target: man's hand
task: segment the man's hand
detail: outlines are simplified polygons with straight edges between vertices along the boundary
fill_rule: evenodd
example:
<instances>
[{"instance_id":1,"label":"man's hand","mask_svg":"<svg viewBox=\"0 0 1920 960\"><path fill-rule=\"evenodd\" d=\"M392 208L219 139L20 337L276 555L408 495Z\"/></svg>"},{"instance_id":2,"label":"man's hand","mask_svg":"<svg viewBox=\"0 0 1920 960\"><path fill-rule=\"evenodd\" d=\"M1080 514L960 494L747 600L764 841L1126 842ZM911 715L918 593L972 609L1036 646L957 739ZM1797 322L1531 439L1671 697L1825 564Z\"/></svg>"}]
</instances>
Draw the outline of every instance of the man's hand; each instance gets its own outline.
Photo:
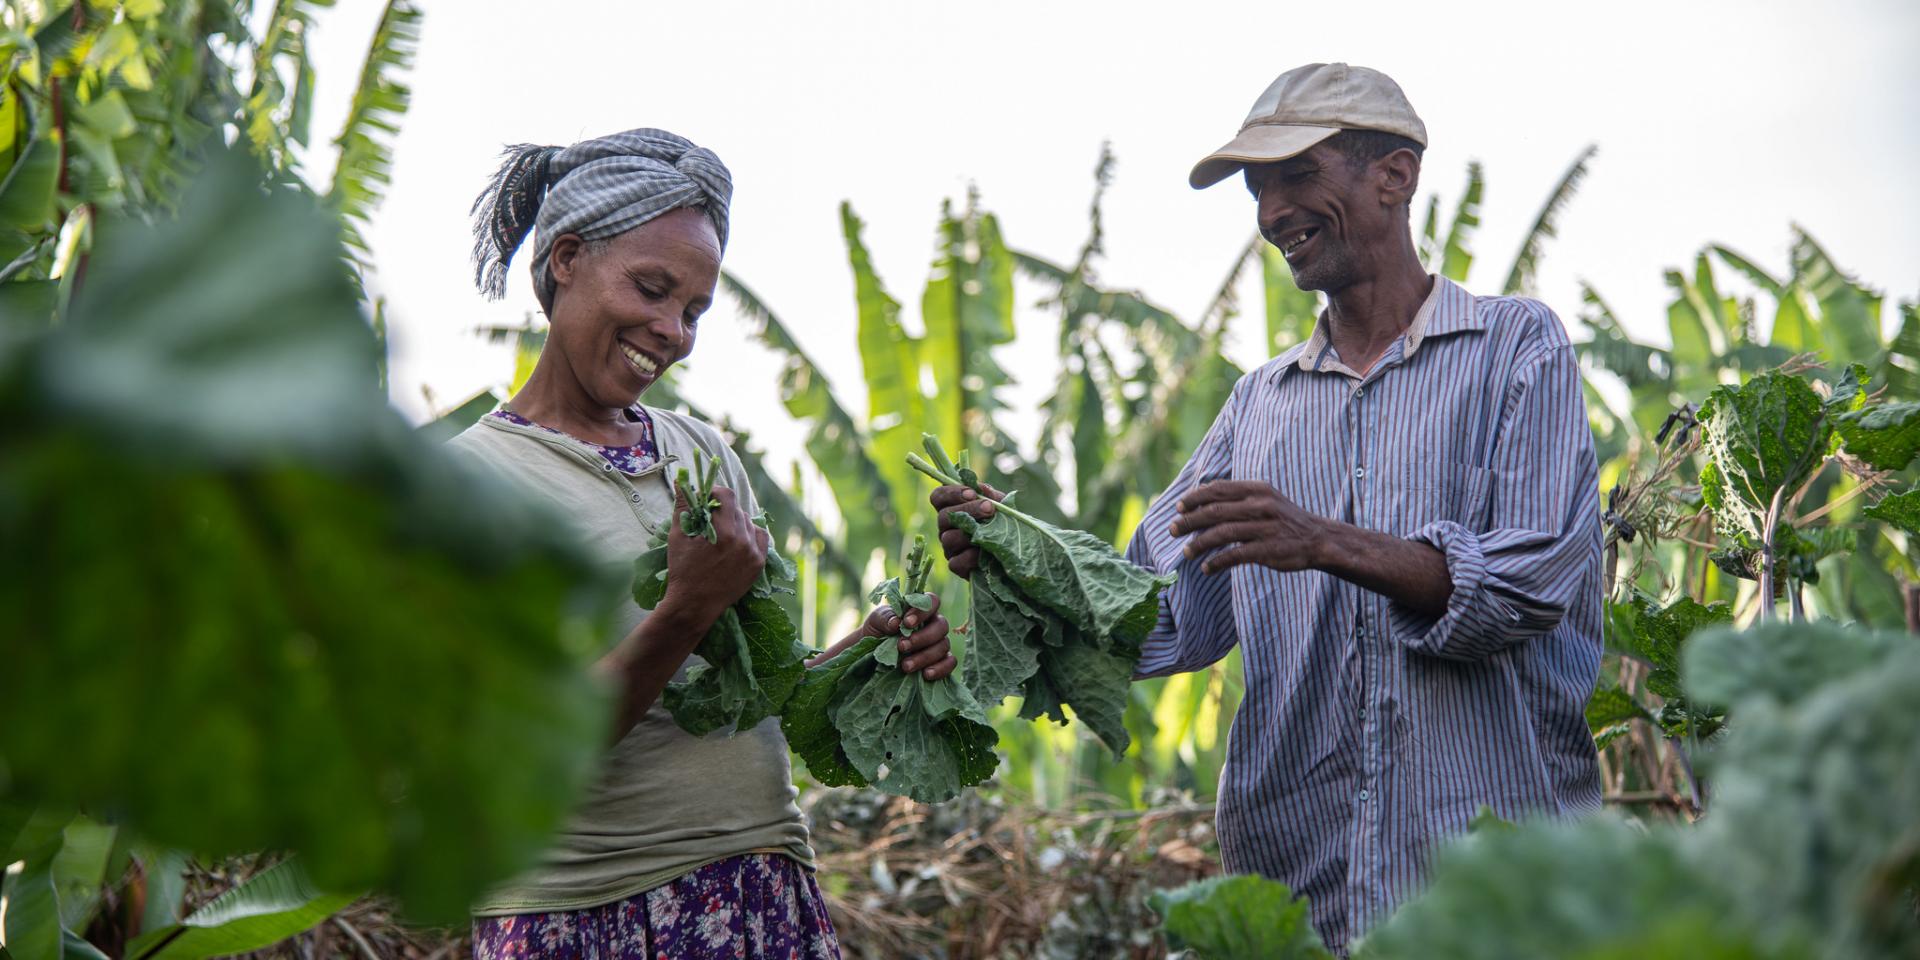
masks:
<instances>
[{"instance_id":1,"label":"man's hand","mask_svg":"<svg viewBox=\"0 0 1920 960\"><path fill-rule=\"evenodd\" d=\"M720 504L711 515L717 540L710 542L703 537L688 537L682 530L678 517L688 508L684 499L677 494L668 542L668 585L660 606L681 613L692 621L710 625L727 608L747 593L763 568L770 539L768 532L749 521L732 490L716 486L711 493Z\"/></svg>"},{"instance_id":2,"label":"man's hand","mask_svg":"<svg viewBox=\"0 0 1920 960\"><path fill-rule=\"evenodd\" d=\"M1267 483L1256 481L1219 481L1196 486L1177 506L1179 514L1170 528L1174 536L1193 535L1183 551L1188 558L1203 558L1202 572L1212 574L1249 562L1284 572L1322 567L1331 529L1331 522L1300 509Z\"/></svg>"},{"instance_id":3,"label":"man's hand","mask_svg":"<svg viewBox=\"0 0 1920 960\"><path fill-rule=\"evenodd\" d=\"M939 539L951 573L958 578L968 579L977 567L979 560L979 548L975 547L966 533L953 527L948 515L954 511L964 512L983 522L991 518L995 511L994 503L1004 497L1003 493L983 482L981 486L985 498L971 488L960 485L944 485L937 488L930 494L930 502L938 513Z\"/></svg>"}]
</instances>

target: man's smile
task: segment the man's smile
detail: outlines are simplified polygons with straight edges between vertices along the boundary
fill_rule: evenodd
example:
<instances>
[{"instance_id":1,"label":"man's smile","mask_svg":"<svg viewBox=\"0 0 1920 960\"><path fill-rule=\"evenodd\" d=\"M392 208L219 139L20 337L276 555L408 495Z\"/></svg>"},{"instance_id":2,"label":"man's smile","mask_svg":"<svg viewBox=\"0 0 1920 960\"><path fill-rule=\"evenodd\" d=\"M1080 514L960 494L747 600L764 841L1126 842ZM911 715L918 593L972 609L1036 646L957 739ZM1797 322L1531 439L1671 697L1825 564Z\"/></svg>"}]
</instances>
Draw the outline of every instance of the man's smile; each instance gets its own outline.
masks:
<instances>
[{"instance_id":1,"label":"man's smile","mask_svg":"<svg viewBox=\"0 0 1920 960\"><path fill-rule=\"evenodd\" d=\"M1292 260L1296 255L1320 230L1316 227L1308 227L1294 232L1288 235L1281 237L1277 245L1288 260Z\"/></svg>"}]
</instances>

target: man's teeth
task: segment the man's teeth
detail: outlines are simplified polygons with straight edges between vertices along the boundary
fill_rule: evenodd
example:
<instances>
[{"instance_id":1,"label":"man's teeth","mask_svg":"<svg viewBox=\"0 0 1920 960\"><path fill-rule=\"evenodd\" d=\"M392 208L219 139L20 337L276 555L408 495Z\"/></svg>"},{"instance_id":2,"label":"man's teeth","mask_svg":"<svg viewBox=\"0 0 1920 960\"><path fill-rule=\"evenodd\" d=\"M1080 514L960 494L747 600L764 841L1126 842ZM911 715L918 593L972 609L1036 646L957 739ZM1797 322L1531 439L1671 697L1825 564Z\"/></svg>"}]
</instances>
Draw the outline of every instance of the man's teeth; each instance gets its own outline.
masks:
<instances>
[{"instance_id":1,"label":"man's teeth","mask_svg":"<svg viewBox=\"0 0 1920 960\"><path fill-rule=\"evenodd\" d=\"M624 344L620 344L620 349L629 360L637 367L649 375L657 373L657 365L649 358L643 354Z\"/></svg>"},{"instance_id":2,"label":"man's teeth","mask_svg":"<svg viewBox=\"0 0 1920 960\"><path fill-rule=\"evenodd\" d=\"M1302 231L1300 234L1285 242L1282 248L1284 254L1289 254L1293 252L1308 239L1309 231Z\"/></svg>"}]
</instances>

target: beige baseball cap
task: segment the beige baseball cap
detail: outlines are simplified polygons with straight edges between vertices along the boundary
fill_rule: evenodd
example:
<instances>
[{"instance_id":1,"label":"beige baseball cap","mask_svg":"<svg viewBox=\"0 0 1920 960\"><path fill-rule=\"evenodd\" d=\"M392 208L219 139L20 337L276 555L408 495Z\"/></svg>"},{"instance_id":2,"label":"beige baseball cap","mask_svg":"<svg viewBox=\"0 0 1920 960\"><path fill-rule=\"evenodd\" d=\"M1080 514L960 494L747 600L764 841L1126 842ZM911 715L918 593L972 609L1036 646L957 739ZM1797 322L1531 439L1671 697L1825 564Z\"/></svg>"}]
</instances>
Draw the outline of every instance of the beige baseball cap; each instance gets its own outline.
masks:
<instances>
[{"instance_id":1,"label":"beige baseball cap","mask_svg":"<svg viewBox=\"0 0 1920 960\"><path fill-rule=\"evenodd\" d=\"M1294 68L1280 75L1259 97L1235 138L1197 163L1188 178L1195 189L1209 187L1252 163L1269 163L1293 157L1343 129L1376 130L1396 134L1427 146L1425 126L1393 79L1376 70L1342 63L1317 63Z\"/></svg>"}]
</instances>

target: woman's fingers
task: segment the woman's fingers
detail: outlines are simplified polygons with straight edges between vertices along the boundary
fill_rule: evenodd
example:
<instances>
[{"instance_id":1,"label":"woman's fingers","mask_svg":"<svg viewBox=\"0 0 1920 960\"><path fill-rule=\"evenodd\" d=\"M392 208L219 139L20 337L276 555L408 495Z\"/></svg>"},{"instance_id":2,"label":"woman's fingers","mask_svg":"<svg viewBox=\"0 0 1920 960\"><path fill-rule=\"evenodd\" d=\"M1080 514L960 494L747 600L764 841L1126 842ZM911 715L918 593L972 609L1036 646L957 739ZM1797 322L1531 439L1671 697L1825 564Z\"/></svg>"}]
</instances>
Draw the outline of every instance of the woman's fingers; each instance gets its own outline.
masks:
<instances>
[{"instance_id":1,"label":"woman's fingers","mask_svg":"<svg viewBox=\"0 0 1920 960\"><path fill-rule=\"evenodd\" d=\"M929 681L941 680L951 675L957 667L957 660L949 653L941 659L932 663L920 671L922 677Z\"/></svg>"},{"instance_id":2,"label":"woman's fingers","mask_svg":"<svg viewBox=\"0 0 1920 960\"><path fill-rule=\"evenodd\" d=\"M946 660L951 660L949 640L943 634L938 641L928 648L912 655L902 657L900 661L901 669L907 673L921 672ZM927 675L926 679L939 679L938 676Z\"/></svg>"},{"instance_id":3,"label":"woman's fingers","mask_svg":"<svg viewBox=\"0 0 1920 960\"><path fill-rule=\"evenodd\" d=\"M904 654L915 654L928 649L938 643L946 641L950 630L949 622L943 617L936 616L927 624L914 630L898 641L900 651Z\"/></svg>"},{"instance_id":4,"label":"woman's fingers","mask_svg":"<svg viewBox=\"0 0 1920 960\"><path fill-rule=\"evenodd\" d=\"M888 606L881 606L872 609L863 626L864 632L871 636L886 636L898 634L900 621L898 616Z\"/></svg>"},{"instance_id":5,"label":"woman's fingers","mask_svg":"<svg viewBox=\"0 0 1920 960\"><path fill-rule=\"evenodd\" d=\"M905 615L903 622L905 631L911 632L919 628L921 624L926 622L937 614L940 602L939 595L934 593L929 593L930 607L923 611L917 608L910 608Z\"/></svg>"}]
</instances>

